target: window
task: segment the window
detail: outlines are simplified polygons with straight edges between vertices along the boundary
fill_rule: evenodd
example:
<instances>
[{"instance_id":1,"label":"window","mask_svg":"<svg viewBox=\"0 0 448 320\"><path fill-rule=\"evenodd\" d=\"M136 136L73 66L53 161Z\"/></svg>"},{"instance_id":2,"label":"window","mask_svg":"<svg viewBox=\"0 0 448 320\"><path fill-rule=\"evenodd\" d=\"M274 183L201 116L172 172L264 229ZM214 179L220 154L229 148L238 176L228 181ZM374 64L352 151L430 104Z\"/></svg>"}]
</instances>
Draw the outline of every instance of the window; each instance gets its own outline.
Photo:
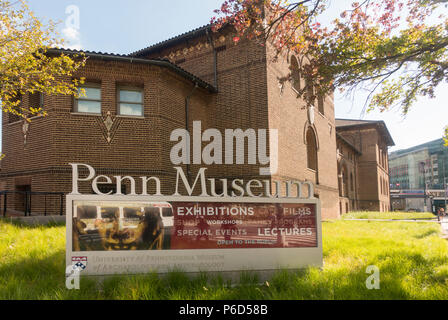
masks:
<instances>
[{"instance_id":1,"label":"window","mask_svg":"<svg viewBox=\"0 0 448 320\"><path fill-rule=\"evenodd\" d=\"M348 185L348 171L346 165L344 165L342 169L342 179L343 193L342 191L343 196L348 198L349 194Z\"/></svg>"},{"instance_id":2,"label":"window","mask_svg":"<svg viewBox=\"0 0 448 320\"><path fill-rule=\"evenodd\" d=\"M10 112L8 112L8 123L12 123L17 122L23 120L23 118L22 117L17 115Z\"/></svg>"},{"instance_id":3,"label":"window","mask_svg":"<svg viewBox=\"0 0 448 320\"><path fill-rule=\"evenodd\" d=\"M36 92L29 95L29 107L32 108L42 108L44 103L43 98L43 94L40 92Z\"/></svg>"},{"instance_id":4,"label":"window","mask_svg":"<svg viewBox=\"0 0 448 320\"><path fill-rule=\"evenodd\" d=\"M307 156L308 168L317 171L318 167L317 150L317 141L316 136L313 129L310 126L307 131L306 137L307 149Z\"/></svg>"},{"instance_id":5,"label":"window","mask_svg":"<svg viewBox=\"0 0 448 320\"><path fill-rule=\"evenodd\" d=\"M384 195L384 184L383 179L384 178L380 177L380 185L381 189L380 187L381 191L381 194Z\"/></svg>"},{"instance_id":6,"label":"window","mask_svg":"<svg viewBox=\"0 0 448 320\"><path fill-rule=\"evenodd\" d=\"M101 88L100 84L85 84L87 85L80 86L78 90L79 94L79 98L75 100L75 106L74 111L80 113L84 113L101 114ZM81 91L83 88L85 92L85 95L81 95Z\"/></svg>"},{"instance_id":7,"label":"window","mask_svg":"<svg viewBox=\"0 0 448 320\"><path fill-rule=\"evenodd\" d=\"M308 103L309 103L312 105L314 105L315 101L315 95L313 83L311 81L305 80L305 87L306 91L305 93L305 97Z\"/></svg>"},{"instance_id":8,"label":"window","mask_svg":"<svg viewBox=\"0 0 448 320\"><path fill-rule=\"evenodd\" d=\"M162 208L162 216L165 217L171 217L175 216L173 214L173 210L170 208Z\"/></svg>"},{"instance_id":9,"label":"window","mask_svg":"<svg viewBox=\"0 0 448 320\"><path fill-rule=\"evenodd\" d=\"M31 114L30 108L38 109L43 107L43 94L40 92L33 93L26 93L27 100L22 94L18 94L10 101L15 102L20 101L18 105L13 109L18 112L23 114L24 116L29 117L37 116L39 114ZM11 123L22 121L24 118L21 116L11 113L8 114L9 118L8 122Z\"/></svg>"},{"instance_id":10,"label":"window","mask_svg":"<svg viewBox=\"0 0 448 320\"><path fill-rule=\"evenodd\" d=\"M301 90L300 89L300 76L299 65L296 57L295 56L291 56L291 63L290 67L291 73L291 80L293 89L294 89L297 91Z\"/></svg>"},{"instance_id":11,"label":"window","mask_svg":"<svg viewBox=\"0 0 448 320\"><path fill-rule=\"evenodd\" d=\"M77 218L80 219L96 219L97 217L97 207L95 206L78 206L77 209Z\"/></svg>"},{"instance_id":12,"label":"window","mask_svg":"<svg viewBox=\"0 0 448 320\"><path fill-rule=\"evenodd\" d=\"M318 97L318 111L323 115L325 115L325 107L324 109L325 97L323 95L319 94Z\"/></svg>"},{"instance_id":13,"label":"window","mask_svg":"<svg viewBox=\"0 0 448 320\"><path fill-rule=\"evenodd\" d=\"M119 113L120 115L133 116L143 116L143 90L138 88L134 89L125 88L121 88L118 93Z\"/></svg>"},{"instance_id":14,"label":"window","mask_svg":"<svg viewBox=\"0 0 448 320\"><path fill-rule=\"evenodd\" d=\"M8 112L8 122L11 123L17 122L23 120L23 118L22 117L11 112ZM23 103L22 95L21 94L17 94L14 98L11 99L11 102L15 103L19 101L20 101L18 105L13 109L19 109L22 107ZM21 112L20 109L19 112Z\"/></svg>"}]
</instances>

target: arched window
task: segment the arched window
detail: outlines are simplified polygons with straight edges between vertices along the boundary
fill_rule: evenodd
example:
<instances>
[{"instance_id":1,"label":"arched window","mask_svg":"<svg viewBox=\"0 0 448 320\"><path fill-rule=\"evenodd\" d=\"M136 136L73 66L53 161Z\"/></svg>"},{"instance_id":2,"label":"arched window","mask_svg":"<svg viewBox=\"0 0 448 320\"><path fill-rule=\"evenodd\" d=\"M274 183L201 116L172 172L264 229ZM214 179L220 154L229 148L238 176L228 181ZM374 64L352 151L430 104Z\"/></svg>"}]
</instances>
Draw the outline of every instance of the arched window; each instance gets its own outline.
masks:
<instances>
[{"instance_id":1,"label":"arched window","mask_svg":"<svg viewBox=\"0 0 448 320\"><path fill-rule=\"evenodd\" d=\"M338 180L339 196L342 197L343 197L343 193L342 193L343 191L342 186L343 188L342 183L342 171L340 170L339 169Z\"/></svg>"},{"instance_id":2,"label":"arched window","mask_svg":"<svg viewBox=\"0 0 448 320\"><path fill-rule=\"evenodd\" d=\"M318 111L323 115L325 115L325 108L324 106L325 102L325 98L322 94L318 94Z\"/></svg>"},{"instance_id":3,"label":"arched window","mask_svg":"<svg viewBox=\"0 0 448 320\"><path fill-rule=\"evenodd\" d=\"M317 143L317 139L314 130L310 127L309 127L306 133L307 155L307 164L308 168L313 170L317 172L318 170L318 164Z\"/></svg>"},{"instance_id":4,"label":"arched window","mask_svg":"<svg viewBox=\"0 0 448 320\"><path fill-rule=\"evenodd\" d=\"M17 92L14 96L13 98L12 96L11 102L16 103L18 102L18 107L23 107L23 98L22 94L18 93ZM12 113L8 113L8 122L11 123L21 121L24 119L20 116Z\"/></svg>"},{"instance_id":5,"label":"arched window","mask_svg":"<svg viewBox=\"0 0 448 320\"><path fill-rule=\"evenodd\" d=\"M312 82L308 80L305 80L305 95L307 102L314 106L315 102L315 92L314 87Z\"/></svg>"},{"instance_id":6,"label":"arched window","mask_svg":"<svg viewBox=\"0 0 448 320\"><path fill-rule=\"evenodd\" d=\"M291 79L292 87L297 91L299 91L301 86L300 79L300 73L298 61L296 57L295 56L291 56L291 63L290 67L291 73Z\"/></svg>"},{"instance_id":7,"label":"arched window","mask_svg":"<svg viewBox=\"0 0 448 320\"><path fill-rule=\"evenodd\" d=\"M382 195L384 195L384 186L383 179L384 178L380 177L381 192Z\"/></svg>"},{"instance_id":8,"label":"arched window","mask_svg":"<svg viewBox=\"0 0 448 320\"><path fill-rule=\"evenodd\" d=\"M354 177L352 172L350 175L350 188L353 193L354 190Z\"/></svg>"},{"instance_id":9,"label":"arched window","mask_svg":"<svg viewBox=\"0 0 448 320\"><path fill-rule=\"evenodd\" d=\"M343 191L343 195L344 197L348 197L348 171L346 165L344 165L342 169L342 179Z\"/></svg>"}]
</instances>

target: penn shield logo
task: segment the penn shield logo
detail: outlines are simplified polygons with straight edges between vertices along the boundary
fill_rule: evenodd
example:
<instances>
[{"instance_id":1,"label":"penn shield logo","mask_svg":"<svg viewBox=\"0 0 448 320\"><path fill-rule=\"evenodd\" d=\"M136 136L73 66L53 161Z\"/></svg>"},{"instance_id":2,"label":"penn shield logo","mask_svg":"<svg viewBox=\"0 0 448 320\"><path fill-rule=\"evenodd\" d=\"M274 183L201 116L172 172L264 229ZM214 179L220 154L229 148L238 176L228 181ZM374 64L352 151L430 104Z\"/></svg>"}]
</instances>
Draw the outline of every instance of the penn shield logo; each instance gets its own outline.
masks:
<instances>
[{"instance_id":1,"label":"penn shield logo","mask_svg":"<svg viewBox=\"0 0 448 320\"><path fill-rule=\"evenodd\" d=\"M75 270L75 268L78 269L80 271L84 271L87 267L87 257L72 257L72 265Z\"/></svg>"}]
</instances>

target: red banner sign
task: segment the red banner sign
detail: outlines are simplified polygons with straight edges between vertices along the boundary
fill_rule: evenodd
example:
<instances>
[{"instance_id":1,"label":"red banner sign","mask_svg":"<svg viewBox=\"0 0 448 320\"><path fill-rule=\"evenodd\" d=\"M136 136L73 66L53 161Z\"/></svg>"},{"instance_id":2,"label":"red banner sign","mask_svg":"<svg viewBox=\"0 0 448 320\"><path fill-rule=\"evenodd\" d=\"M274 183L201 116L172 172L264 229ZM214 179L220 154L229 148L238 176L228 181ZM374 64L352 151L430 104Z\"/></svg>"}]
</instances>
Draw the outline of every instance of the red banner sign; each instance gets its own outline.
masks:
<instances>
[{"instance_id":1,"label":"red banner sign","mask_svg":"<svg viewBox=\"0 0 448 320\"><path fill-rule=\"evenodd\" d=\"M171 249L212 249L257 248L301 248L318 246L317 236L316 209L314 204L290 204L218 203L172 203L174 214L174 227L171 240Z\"/></svg>"},{"instance_id":2,"label":"red banner sign","mask_svg":"<svg viewBox=\"0 0 448 320\"><path fill-rule=\"evenodd\" d=\"M316 204L266 203L174 202L136 203L117 204L111 203L85 203L74 208L73 223L73 251L79 251L175 250L196 249L233 249L256 248L318 248Z\"/></svg>"}]
</instances>

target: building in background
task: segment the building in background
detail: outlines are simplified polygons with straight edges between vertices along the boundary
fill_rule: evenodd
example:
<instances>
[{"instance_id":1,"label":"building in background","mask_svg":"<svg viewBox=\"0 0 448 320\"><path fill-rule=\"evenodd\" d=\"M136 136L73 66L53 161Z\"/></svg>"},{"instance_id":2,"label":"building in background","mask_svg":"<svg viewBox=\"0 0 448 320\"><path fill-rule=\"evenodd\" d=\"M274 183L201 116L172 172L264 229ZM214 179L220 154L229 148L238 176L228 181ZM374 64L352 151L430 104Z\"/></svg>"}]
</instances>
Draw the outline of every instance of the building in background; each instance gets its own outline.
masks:
<instances>
[{"instance_id":1,"label":"building in background","mask_svg":"<svg viewBox=\"0 0 448 320\"><path fill-rule=\"evenodd\" d=\"M355 210L366 211L378 211L385 212L391 210L390 202L388 164L388 148L395 145L393 140L384 122L385 121L375 121L336 119L336 128L338 172L340 198L339 202L340 210L343 213Z\"/></svg>"},{"instance_id":2,"label":"building in background","mask_svg":"<svg viewBox=\"0 0 448 320\"><path fill-rule=\"evenodd\" d=\"M443 139L439 139L410 148L393 152L389 155L390 170L392 205L394 210L436 211L440 207L445 207L446 189L445 183L448 179L448 147L445 147Z\"/></svg>"}]
</instances>

